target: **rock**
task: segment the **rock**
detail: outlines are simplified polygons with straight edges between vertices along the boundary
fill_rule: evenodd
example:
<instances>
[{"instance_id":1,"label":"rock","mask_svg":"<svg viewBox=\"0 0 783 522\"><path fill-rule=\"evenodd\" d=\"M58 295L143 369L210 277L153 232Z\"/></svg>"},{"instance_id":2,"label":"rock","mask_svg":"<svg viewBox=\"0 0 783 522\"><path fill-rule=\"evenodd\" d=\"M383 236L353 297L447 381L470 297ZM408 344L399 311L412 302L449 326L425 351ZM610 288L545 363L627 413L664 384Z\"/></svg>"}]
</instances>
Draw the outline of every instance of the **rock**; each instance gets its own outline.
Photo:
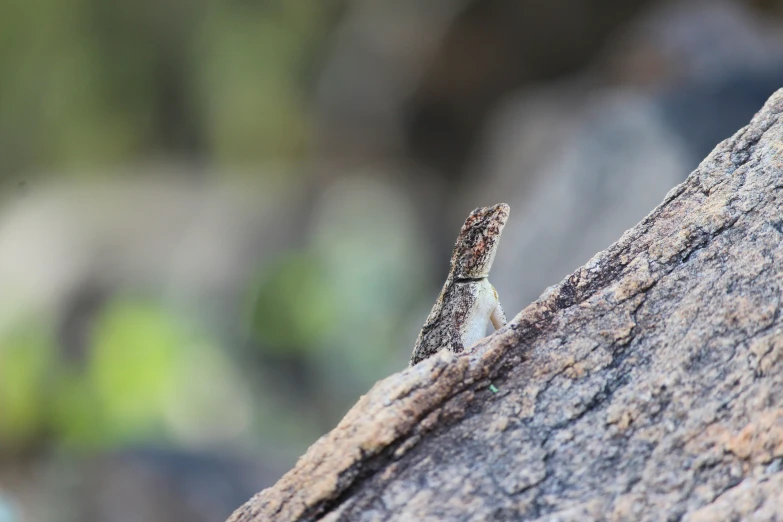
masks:
<instances>
[{"instance_id":1,"label":"rock","mask_svg":"<svg viewBox=\"0 0 783 522\"><path fill-rule=\"evenodd\" d=\"M783 258L783 92L776 92L749 125L722 143L638 225L519 313L509 324L460 357L444 352L375 384L331 433L322 437L276 485L256 495L232 515L230 521L293 520L724 520L756 516L767 521L783 517L779 496L783 450L783 373L780 368L783 325L780 310Z\"/></svg>"}]
</instances>

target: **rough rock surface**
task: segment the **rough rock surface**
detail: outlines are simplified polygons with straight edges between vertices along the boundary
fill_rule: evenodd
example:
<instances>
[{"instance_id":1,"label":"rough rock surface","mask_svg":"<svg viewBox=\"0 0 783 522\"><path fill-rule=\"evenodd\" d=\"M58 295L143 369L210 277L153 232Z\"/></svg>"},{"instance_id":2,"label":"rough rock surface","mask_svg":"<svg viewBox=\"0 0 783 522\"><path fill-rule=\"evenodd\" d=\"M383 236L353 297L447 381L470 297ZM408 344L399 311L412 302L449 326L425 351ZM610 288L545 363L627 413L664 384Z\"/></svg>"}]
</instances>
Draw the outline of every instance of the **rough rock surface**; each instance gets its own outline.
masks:
<instances>
[{"instance_id":1,"label":"rough rock surface","mask_svg":"<svg viewBox=\"0 0 783 522\"><path fill-rule=\"evenodd\" d=\"M518 314L509 324L460 357L444 352L380 382L363 397L332 432L321 438L275 486L261 492L232 514L231 521L294 520L776 520L783 518L783 325L780 312L783 255L783 90L776 92L750 124L719 145L683 183L672 190L658 208L615 243Z\"/></svg>"}]
</instances>

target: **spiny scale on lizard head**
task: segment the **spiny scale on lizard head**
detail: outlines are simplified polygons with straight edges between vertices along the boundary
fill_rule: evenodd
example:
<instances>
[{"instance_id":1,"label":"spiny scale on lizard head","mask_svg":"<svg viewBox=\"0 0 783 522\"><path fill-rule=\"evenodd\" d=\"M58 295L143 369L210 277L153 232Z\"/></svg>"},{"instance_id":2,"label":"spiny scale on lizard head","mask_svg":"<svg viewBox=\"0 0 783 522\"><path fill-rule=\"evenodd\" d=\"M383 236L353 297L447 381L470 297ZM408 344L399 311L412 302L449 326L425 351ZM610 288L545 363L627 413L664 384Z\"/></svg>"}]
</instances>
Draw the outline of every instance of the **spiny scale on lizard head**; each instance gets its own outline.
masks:
<instances>
[{"instance_id":1,"label":"spiny scale on lizard head","mask_svg":"<svg viewBox=\"0 0 783 522\"><path fill-rule=\"evenodd\" d=\"M509 216L510 208L507 204L501 203L488 207L476 208L467 218L460 232L451 258L452 274L455 279L475 279L487 277L494 260L500 236Z\"/></svg>"}]
</instances>

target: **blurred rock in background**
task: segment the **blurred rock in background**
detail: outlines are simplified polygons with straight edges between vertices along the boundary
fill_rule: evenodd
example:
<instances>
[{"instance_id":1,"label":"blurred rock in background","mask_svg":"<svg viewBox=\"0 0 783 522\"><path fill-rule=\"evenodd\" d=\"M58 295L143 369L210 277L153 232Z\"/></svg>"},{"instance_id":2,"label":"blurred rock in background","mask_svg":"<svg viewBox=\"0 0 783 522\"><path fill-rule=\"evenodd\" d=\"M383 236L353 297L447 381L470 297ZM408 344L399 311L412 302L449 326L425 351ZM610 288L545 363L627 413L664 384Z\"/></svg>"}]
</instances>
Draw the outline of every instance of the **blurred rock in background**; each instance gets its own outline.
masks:
<instances>
[{"instance_id":1,"label":"blurred rock in background","mask_svg":"<svg viewBox=\"0 0 783 522\"><path fill-rule=\"evenodd\" d=\"M740 128L783 81L782 1L596 1L440 0L433 2L336 1L323 3L171 1L116 4L54 0L13 1L0 7L0 374L0 521L219 520L254 492L272 484L317 437L328 430L373 382L405 367L412 344L445 278L450 249L465 215L476 206L505 201L513 207L491 278L511 316L637 223L721 140Z\"/></svg>"}]
</instances>

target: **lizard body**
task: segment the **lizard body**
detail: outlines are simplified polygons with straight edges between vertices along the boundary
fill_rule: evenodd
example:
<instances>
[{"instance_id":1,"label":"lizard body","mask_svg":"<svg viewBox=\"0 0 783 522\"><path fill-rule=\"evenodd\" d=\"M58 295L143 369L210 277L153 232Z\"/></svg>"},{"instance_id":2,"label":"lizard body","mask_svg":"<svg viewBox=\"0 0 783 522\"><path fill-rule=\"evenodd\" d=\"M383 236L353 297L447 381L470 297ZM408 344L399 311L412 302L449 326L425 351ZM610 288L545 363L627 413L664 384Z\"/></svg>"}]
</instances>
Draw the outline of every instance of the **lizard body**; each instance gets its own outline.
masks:
<instances>
[{"instance_id":1,"label":"lizard body","mask_svg":"<svg viewBox=\"0 0 783 522\"><path fill-rule=\"evenodd\" d=\"M416 341L410 362L412 366L445 348L458 354L485 336L487 325L491 321L496 330L505 325L506 319L495 290L487 278L496 253L501 233L511 210L507 204L503 203L488 207L477 208L469 215L460 231L451 257L449 275Z\"/></svg>"}]
</instances>

